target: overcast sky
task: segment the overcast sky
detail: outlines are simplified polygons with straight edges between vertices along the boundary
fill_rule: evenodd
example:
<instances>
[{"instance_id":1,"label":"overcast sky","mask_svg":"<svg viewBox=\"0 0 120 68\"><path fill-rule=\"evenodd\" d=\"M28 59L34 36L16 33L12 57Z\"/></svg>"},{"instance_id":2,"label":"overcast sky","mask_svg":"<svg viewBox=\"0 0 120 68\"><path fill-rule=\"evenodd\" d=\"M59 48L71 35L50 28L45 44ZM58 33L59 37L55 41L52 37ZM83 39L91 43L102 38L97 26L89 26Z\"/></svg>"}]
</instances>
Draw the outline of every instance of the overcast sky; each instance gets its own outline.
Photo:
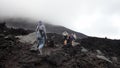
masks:
<instances>
[{"instance_id":1,"label":"overcast sky","mask_svg":"<svg viewBox=\"0 0 120 68\"><path fill-rule=\"evenodd\" d=\"M120 39L120 0L0 0L0 16L3 17L28 17L32 19L45 21L53 24L62 25L76 31L81 32L87 35L92 36L103 37L107 37L113 39Z\"/></svg>"}]
</instances>

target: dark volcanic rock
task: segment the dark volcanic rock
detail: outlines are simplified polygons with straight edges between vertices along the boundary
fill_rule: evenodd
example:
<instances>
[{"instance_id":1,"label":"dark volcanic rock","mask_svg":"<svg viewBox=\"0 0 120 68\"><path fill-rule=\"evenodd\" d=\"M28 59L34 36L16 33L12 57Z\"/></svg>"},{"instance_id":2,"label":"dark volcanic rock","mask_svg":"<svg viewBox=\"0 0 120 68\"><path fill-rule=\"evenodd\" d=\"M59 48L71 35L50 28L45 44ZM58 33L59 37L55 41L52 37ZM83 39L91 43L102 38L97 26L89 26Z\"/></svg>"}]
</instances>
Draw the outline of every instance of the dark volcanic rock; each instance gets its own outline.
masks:
<instances>
[{"instance_id":1,"label":"dark volcanic rock","mask_svg":"<svg viewBox=\"0 0 120 68\"><path fill-rule=\"evenodd\" d=\"M61 47L61 46L63 43L63 36L59 34L53 33L47 33L47 38L48 36L47 41L48 39L47 44L49 47ZM60 46L55 46L58 45Z\"/></svg>"},{"instance_id":2,"label":"dark volcanic rock","mask_svg":"<svg viewBox=\"0 0 120 68\"><path fill-rule=\"evenodd\" d=\"M15 35L24 35L30 33L25 31L27 30L21 29L22 30L16 29L10 28L12 29L8 28L7 27L5 23L0 23L0 68L8 68L6 66L8 65L6 63L10 61L11 59L15 59L15 55L16 57L18 55L20 50L22 47L21 43L22 45L22 43L19 42L17 38L15 38Z\"/></svg>"},{"instance_id":3,"label":"dark volcanic rock","mask_svg":"<svg viewBox=\"0 0 120 68\"><path fill-rule=\"evenodd\" d=\"M81 40L81 45L85 47L85 48L89 48L91 50L95 50L99 49L100 50L104 53L109 56L119 56L120 58L120 40L115 40L100 38L91 37L87 38Z\"/></svg>"},{"instance_id":4,"label":"dark volcanic rock","mask_svg":"<svg viewBox=\"0 0 120 68\"><path fill-rule=\"evenodd\" d=\"M91 37L83 39L77 40L81 44L73 47L72 46L66 47L62 47L63 41L63 39L61 35L53 33L48 33L47 36L48 34L49 45L52 47L52 45L54 46L59 45L58 50L56 46L56 48L49 48L45 47L43 51L49 52L51 50L49 49L54 49L52 50L50 55L44 55L42 56L38 55L37 56L38 52L31 52L30 49L32 45L31 45L24 43L19 42L17 38L15 36L19 34L20 35L28 34L30 32L26 32L26 30L22 29L15 29L11 28L11 29L4 26L6 24L1 24L2 26L0 32L1 30L0 37L0 68L120 68L120 52L120 41L118 40L103 39L99 38L93 38ZM96 50L101 50L104 54L104 56L108 57L115 56L118 58L118 62L114 63L111 63L107 61L96 57ZM88 52L82 52L82 47L84 47L88 49Z\"/></svg>"},{"instance_id":5,"label":"dark volcanic rock","mask_svg":"<svg viewBox=\"0 0 120 68\"><path fill-rule=\"evenodd\" d=\"M0 34L9 35L9 34L16 35L26 35L32 32L31 30L25 30L21 28L15 28L17 29L13 28L9 28L6 26L6 22L2 22L4 23L0 23Z\"/></svg>"},{"instance_id":6,"label":"dark volcanic rock","mask_svg":"<svg viewBox=\"0 0 120 68\"><path fill-rule=\"evenodd\" d=\"M116 68L114 65L104 60L99 59L95 56L90 55L93 54L89 52L87 53L82 53L81 51L81 47L79 46L74 46L76 47L72 47L65 49L61 50L52 54L48 57L46 58L46 62L47 64L51 64L55 66L57 67L55 68Z\"/></svg>"},{"instance_id":7,"label":"dark volcanic rock","mask_svg":"<svg viewBox=\"0 0 120 68\"><path fill-rule=\"evenodd\" d=\"M62 54L53 54L55 55L51 55L51 56L47 58L47 61L51 64L58 66L60 66L64 61L68 59L67 57L66 57Z\"/></svg>"}]
</instances>

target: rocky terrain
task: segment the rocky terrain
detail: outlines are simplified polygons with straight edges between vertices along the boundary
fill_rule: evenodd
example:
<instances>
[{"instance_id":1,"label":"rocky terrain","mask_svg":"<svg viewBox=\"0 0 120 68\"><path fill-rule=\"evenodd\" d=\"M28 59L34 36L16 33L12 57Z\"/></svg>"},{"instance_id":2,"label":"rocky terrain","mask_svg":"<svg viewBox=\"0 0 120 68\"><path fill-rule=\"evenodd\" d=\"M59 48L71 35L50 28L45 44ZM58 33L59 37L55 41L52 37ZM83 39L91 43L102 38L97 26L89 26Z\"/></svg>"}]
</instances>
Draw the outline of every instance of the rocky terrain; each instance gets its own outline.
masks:
<instances>
[{"instance_id":1,"label":"rocky terrain","mask_svg":"<svg viewBox=\"0 0 120 68\"><path fill-rule=\"evenodd\" d=\"M30 50L33 45L34 44L30 43L29 42L30 41L34 40L30 38L28 37L32 37L33 34L35 34L31 32L33 31L21 29L7 28L4 22L1 24L0 25L0 68L120 68L120 40L113 40L105 38L87 37L89 38L77 39L75 42L81 43L74 46L67 46L67 47L62 45L63 39L62 35L54 33L47 33L48 39L47 45L43 48L44 55L40 56L39 54L38 56L38 51L32 51ZM27 41L26 43L27 40L23 40L25 41L23 42L20 40L25 39L23 38L29 38L29 39L28 43Z\"/></svg>"}]
</instances>

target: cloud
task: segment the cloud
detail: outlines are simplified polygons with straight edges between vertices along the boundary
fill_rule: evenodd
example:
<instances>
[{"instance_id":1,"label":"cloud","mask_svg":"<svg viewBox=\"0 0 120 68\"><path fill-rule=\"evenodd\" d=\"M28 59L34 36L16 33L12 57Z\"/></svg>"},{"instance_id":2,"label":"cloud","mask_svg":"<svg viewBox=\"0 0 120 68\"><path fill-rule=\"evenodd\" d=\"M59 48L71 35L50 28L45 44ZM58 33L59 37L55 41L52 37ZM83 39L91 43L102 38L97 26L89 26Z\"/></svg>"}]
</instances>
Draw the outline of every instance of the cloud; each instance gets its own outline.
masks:
<instances>
[{"instance_id":1,"label":"cloud","mask_svg":"<svg viewBox=\"0 0 120 68\"><path fill-rule=\"evenodd\" d=\"M53 24L62 25L69 28L79 32L81 32L88 35L92 36L96 36L103 37L107 36L110 38L116 38L116 37L113 36L117 36L118 39L119 37L120 39L120 23L119 25L120 19L120 0L0 0L0 16L3 17L26 17L37 20L41 20L47 22L49 22Z\"/></svg>"}]
</instances>

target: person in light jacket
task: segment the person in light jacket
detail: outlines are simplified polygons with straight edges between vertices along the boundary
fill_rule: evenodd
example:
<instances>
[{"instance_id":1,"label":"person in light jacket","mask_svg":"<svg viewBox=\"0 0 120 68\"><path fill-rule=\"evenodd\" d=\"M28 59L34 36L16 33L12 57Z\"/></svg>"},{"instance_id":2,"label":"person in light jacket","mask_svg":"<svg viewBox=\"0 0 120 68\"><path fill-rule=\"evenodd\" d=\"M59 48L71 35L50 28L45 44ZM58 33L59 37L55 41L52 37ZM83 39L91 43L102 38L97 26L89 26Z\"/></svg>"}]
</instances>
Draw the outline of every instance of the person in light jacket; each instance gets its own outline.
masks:
<instances>
[{"instance_id":1,"label":"person in light jacket","mask_svg":"<svg viewBox=\"0 0 120 68\"><path fill-rule=\"evenodd\" d=\"M37 39L38 43L38 46L37 46L40 53L39 55L40 55L44 54L42 53L42 49L45 45L47 37L46 34L46 29L44 24L40 21L37 25L36 30Z\"/></svg>"}]
</instances>

